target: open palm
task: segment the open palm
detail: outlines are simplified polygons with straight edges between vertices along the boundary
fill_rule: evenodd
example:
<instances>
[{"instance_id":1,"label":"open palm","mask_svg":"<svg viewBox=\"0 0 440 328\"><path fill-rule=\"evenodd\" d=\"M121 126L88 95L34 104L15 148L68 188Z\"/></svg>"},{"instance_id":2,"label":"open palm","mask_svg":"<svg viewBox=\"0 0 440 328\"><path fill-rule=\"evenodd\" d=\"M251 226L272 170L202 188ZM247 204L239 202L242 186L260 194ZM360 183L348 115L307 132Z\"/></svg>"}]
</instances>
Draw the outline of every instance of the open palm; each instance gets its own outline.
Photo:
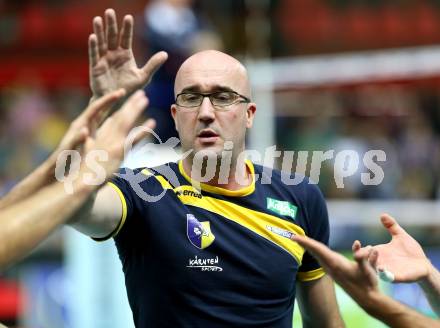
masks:
<instances>
[{"instance_id":1,"label":"open palm","mask_svg":"<svg viewBox=\"0 0 440 328\"><path fill-rule=\"evenodd\" d=\"M395 282L414 282L424 277L426 277L429 271L429 261L419 243L412 237L397 223L395 219L385 213L381 218L382 223L389 232L392 238L390 242L386 244L377 245L372 247L378 251L378 255L377 260L372 261L372 265L381 271L385 269L392 272L395 278Z\"/></svg>"},{"instance_id":2,"label":"open palm","mask_svg":"<svg viewBox=\"0 0 440 328\"><path fill-rule=\"evenodd\" d=\"M134 22L131 14L124 17L121 30L118 30L116 14L112 8L105 11L105 29L102 17L95 17L93 23L94 33L89 36L89 47L90 83L93 94L92 100L123 87L129 94L149 83L154 72L164 63L168 55L164 52L155 53L142 68L138 68L132 51L133 29Z\"/></svg>"}]
</instances>

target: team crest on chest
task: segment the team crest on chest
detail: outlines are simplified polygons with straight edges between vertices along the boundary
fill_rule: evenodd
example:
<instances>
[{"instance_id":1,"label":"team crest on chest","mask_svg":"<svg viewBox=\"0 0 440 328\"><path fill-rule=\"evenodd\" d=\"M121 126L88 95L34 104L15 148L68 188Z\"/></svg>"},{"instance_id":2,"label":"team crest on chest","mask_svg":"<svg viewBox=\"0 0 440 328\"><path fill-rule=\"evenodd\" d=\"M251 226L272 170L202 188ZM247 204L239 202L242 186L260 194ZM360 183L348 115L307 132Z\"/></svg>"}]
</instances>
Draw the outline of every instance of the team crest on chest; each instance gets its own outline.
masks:
<instances>
[{"instance_id":1,"label":"team crest on chest","mask_svg":"<svg viewBox=\"0 0 440 328\"><path fill-rule=\"evenodd\" d=\"M192 245L200 249L206 248L212 244L215 238L214 234L211 232L210 223L209 221L205 221L201 222L197 220L195 216L191 214L187 214L187 234L188 238Z\"/></svg>"}]
</instances>

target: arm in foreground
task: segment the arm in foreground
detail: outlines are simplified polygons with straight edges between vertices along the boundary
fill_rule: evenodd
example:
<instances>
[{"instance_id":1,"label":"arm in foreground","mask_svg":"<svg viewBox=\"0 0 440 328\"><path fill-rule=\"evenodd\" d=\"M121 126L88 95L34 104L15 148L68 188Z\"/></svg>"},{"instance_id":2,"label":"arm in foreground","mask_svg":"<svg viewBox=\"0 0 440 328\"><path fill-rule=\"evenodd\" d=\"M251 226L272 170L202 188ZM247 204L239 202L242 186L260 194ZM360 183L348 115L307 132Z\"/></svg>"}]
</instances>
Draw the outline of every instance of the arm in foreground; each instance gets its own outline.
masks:
<instances>
[{"instance_id":1,"label":"arm in foreground","mask_svg":"<svg viewBox=\"0 0 440 328\"><path fill-rule=\"evenodd\" d=\"M355 262L350 261L343 256L331 250L323 244L312 239L296 235L291 238L301 245L316 257L327 273L331 275L334 279L367 313L380 320L392 327L440 327L440 322L427 317L381 293L378 288L378 283L375 271L369 263L367 252L359 252L360 245L354 246L354 252ZM370 256L374 258L378 254L372 249Z\"/></svg>"},{"instance_id":2,"label":"arm in foreground","mask_svg":"<svg viewBox=\"0 0 440 328\"><path fill-rule=\"evenodd\" d=\"M23 200L32 195L40 189L48 185L54 181L54 175L56 159L57 155L54 153L45 161L37 168L33 171L21 181L14 186L4 197L0 199L0 209L3 209L14 204Z\"/></svg>"},{"instance_id":3,"label":"arm in foreground","mask_svg":"<svg viewBox=\"0 0 440 328\"><path fill-rule=\"evenodd\" d=\"M297 298L303 321L303 327L326 327L333 328L345 327L344 323L341 317L336 298L333 280L327 274L322 277L311 281L297 282Z\"/></svg>"},{"instance_id":4,"label":"arm in foreground","mask_svg":"<svg viewBox=\"0 0 440 328\"><path fill-rule=\"evenodd\" d=\"M72 194L66 193L63 184L56 182L39 190L33 195L2 210L0 214L0 237L2 241L0 244L0 269L3 269L28 253L35 247L60 225L64 223L71 214L89 197L93 190L92 186L88 186L81 183L75 183L75 192Z\"/></svg>"},{"instance_id":5,"label":"arm in foreground","mask_svg":"<svg viewBox=\"0 0 440 328\"><path fill-rule=\"evenodd\" d=\"M331 277L325 273L322 267L314 257L309 252L305 252L303 256L296 285L297 289L298 303L303 320L304 327L344 327L344 323L342 319L336 299L334 283ZM327 208L323 194L315 184L307 184L307 198L306 205L309 218L313 218L310 222L310 229L307 230L308 235L324 243L328 243L329 237L329 221ZM314 271L320 274L314 275L310 273Z\"/></svg>"},{"instance_id":6,"label":"arm in foreground","mask_svg":"<svg viewBox=\"0 0 440 328\"><path fill-rule=\"evenodd\" d=\"M57 160L59 156L63 151L70 150L77 150L79 146L83 144L93 125L98 121L99 117L119 99L126 93L121 90L109 94L107 97L103 98L95 104L88 106L70 125L57 148L41 165L21 181L7 194L0 200L0 210L6 207L21 201L34 194L39 190L55 182L55 172Z\"/></svg>"},{"instance_id":7,"label":"arm in foreground","mask_svg":"<svg viewBox=\"0 0 440 328\"><path fill-rule=\"evenodd\" d=\"M88 106L78 118L73 121L57 149L44 163L21 182L2 200L0 216L0 256L0 268L3 268L25 255L62 223L89 197L94 189L79 182L75 182L75 187L78 191L70 194L66 192L63 185L55 180L55 169L58 155L65 150L72 150L85 142L88 134L93 132L93 128L100 113L109 107L124 95L123 89L109 94Z\"/></svg>"},{"instance_id":8,"label":"arm in foreground","mask_svg":"<svg viewBox=\"0 0 440 328\"><path fill-rule=\"evenodd\" d=\"M440 316L440 273L435 267L431 265L430 271L426 278L423 279L418 282L425 294L433 310L436 312L437 316Z\"/></svg>"},{"instance_id":9,"label":"arm in foreground","mask_svg":"<svg viewBox=\"0 0 440 328\"><path fill-rule=\"evenodd\" d=\"M129 132L141 115L147 105L148 101L143 91L138 89L124 104L120 109L107 119L104 123L97 131L95 137L88 138L85 144L85 149L92 149L104 151L108 157L108 161L100 163L106 172L106 181L112 174L117 171L124 155L124 147L127 141L134 145L153 129L155 124L153 119L147 120L135 135L130 135L128 139L126 138ZM118 194L109 184L106 184L96 192L91 195L87 202L70 218L68 223L79 231L91 237L100 238L106 237L116 230L122 218L123 210L122 204Z\"/></svg>"},{"instance_id":10,"label":"arm in foreground","mask_svg":"<svg viewBox=\"0 0 440 328\"><path fill-rule=\"evenodd\" d=\"M93 173L87 165L81 165L79 172L79 178L74 181L73 193L66 191L63 184L56 181L23 200L5 208L0 213L0 258L0 270L26 254L45 238L56 228L67 221L71 215L87 201L98 187L86 182L85 176ZM141 91L129 98L122 108L106 120L97 132L91 131L84 143L84 151L103 150L108 153L108 160L100 164L108 176L117 170L123 154L124 137L132 127L148 102ZM91 106L105 107L118 99L112 93L96 101ZM140 133L137 138L144 137Z\"/></svg>"}]
</instances>

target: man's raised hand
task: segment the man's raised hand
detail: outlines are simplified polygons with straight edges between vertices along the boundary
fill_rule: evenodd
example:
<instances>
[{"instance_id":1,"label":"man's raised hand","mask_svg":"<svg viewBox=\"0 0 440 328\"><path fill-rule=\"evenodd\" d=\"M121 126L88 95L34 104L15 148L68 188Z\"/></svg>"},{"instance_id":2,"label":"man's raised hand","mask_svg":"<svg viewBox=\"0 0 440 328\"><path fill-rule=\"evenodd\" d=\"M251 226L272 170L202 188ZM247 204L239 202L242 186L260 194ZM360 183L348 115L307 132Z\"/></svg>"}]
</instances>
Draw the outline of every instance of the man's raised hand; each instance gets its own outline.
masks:
<instances>
[{"instance_id":1,"label":"man's raised hand","mask_svg":"<svg viewBox=\"0 0 440 328\"><path fill-rule=\"evenodd\" d=\"M93 28L94 32L89 37L88 45L89 51L89 61L90 83L93 95L92 101L112 91L122 88L126 90L128 95L147 84L156 70L166 61L167 57L166 52L159 52L152 56L143 67L138 68L132 51L133 31L134 21L132 15L126 15L123 20L121 29L118 30L116 14L112 8L105 11L105 25L102 17L98 16L93 19Z\"/></svg>"}]
</instances>

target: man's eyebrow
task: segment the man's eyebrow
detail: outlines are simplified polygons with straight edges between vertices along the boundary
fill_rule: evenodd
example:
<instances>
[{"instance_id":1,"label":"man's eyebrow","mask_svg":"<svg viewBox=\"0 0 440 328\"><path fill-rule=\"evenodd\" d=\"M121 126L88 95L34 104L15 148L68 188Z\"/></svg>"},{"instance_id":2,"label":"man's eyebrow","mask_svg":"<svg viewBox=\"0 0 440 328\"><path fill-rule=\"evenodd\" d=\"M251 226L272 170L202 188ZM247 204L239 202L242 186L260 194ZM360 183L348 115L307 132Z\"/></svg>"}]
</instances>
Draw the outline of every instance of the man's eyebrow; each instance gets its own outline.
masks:
<instances>
[{"instance_id":1,"label":"man's eyebrow","mask_svg":"<svg viewBox=\"0 0 440 328\"><path fill-rule=\"evenodd\" d=\"M233 89L227 86L217 85L211 86L208 91L205 90L202 92L200 86L198 85L192 85L187 87L181 90L181 93L192 92L196 92L201 93L206 92L228 91L232 91L235 92Z\"/></svg>"}]
</instances>

